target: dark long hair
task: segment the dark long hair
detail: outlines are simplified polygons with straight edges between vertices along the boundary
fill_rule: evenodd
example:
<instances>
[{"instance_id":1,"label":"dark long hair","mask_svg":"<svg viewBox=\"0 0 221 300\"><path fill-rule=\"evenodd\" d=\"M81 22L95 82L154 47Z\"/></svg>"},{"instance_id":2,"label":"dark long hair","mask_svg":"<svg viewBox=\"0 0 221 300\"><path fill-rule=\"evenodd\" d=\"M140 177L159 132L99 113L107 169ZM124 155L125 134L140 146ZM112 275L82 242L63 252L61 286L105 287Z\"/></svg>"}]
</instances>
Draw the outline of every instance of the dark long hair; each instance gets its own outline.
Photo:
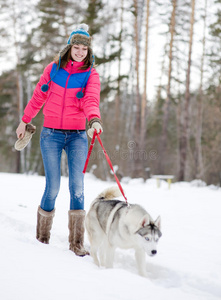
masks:
<instances>
[{"instance_id":1,"label":"dark long hair","mask_svg":"<svg viewBox=\"0 0 221 300\"><path fill-rule=\"evenodd\" d=\"M84 65L78 69L86 70L90 67L91 67L93 59L92 58L92 50L89 46L87 55L84 60ZM62 68L66 67L67 63L72 59L71 54L71 46L70 48L61 59L61 63L60 67ZM59 54L57 54L54 58L54 62L58 64L59 62Z\"/></svg>"}]
</instances>

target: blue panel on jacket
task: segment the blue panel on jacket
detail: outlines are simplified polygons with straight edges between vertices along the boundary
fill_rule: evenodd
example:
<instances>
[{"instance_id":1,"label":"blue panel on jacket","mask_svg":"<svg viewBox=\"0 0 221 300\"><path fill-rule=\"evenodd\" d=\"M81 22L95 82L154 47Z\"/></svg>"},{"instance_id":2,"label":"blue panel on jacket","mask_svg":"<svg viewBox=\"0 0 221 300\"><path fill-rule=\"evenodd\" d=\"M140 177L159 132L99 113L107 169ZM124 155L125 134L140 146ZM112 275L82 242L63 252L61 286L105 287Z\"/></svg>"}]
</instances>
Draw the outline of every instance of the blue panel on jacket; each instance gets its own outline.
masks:
<instances>
[{"instance_id":1,"label":"blue panel on jacket","mask_svg":"<svg viewBox=\"0 0 221 300\"><path fill-rule=\"evenodd\" d=\"M77 73L73 74L69 77L68 85L67 88L80 88L85 87L87 83L87 80L85 83L83 87L83 85L85 79L88 73L89 72L85 72L81 73ZM69 75L69 73L63 69L61 68L60 68L57 73L55 77L51 80L60 86L64 88L65 88L67 79ZM56 71L57 65L54 63L52 67L52 69L50 73L51 78Z\"/></svg>"}]
</instances>

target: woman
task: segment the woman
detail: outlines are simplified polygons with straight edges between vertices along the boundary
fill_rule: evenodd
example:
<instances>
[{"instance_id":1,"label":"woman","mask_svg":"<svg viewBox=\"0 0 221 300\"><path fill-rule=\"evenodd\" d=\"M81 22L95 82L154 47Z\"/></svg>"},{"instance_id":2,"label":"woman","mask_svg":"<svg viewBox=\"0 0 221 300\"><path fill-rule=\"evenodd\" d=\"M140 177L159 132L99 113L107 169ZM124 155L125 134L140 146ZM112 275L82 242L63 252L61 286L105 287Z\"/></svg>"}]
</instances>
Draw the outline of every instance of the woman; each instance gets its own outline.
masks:
<instances>
[{"instance_id":1,"label":"woman","mask_svg":"<svg viewBox=\"0 0 221 300\"><path fill-rule=\"evenodd\" d=\"M70 248L76 255L83 256L89 254L84 248L84 221L85 217L84 204L84 178L82 173L87 154L87 137L85 129L86 117L89 125L88 135L92 137L95 129L98 133L102 131L99 107L100 93L100 86L99 75L93 67L93 63L94 59L91 47L91 38L88 32L88 26L82 23L76 30L71 33L66 46L55 59L55 61L49 64L45 69L35 89L32 97L25 109L21 122L16 131L18 139L24 138L25 132L26 124L30 122L37 114L43 105L44 123L41 134L40 143L45 172L46 182L46 186L37 214L37 233L36 237L40 242L48 244L50 237L50 232L55 211L55 201L59 191L60 185L60 167L62 150L64 149L67 155L69 174L70 206L69 215L69 238Z\"/></svg>"}]
</instances>

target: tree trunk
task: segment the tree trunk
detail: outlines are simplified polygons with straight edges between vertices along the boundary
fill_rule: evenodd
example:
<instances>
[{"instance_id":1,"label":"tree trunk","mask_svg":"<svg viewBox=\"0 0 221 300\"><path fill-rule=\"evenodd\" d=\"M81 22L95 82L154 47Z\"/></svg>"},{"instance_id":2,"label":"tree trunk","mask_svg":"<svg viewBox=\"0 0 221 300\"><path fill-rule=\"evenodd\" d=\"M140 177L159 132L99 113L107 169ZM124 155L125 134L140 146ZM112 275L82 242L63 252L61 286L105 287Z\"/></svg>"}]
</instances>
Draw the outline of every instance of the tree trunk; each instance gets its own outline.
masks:
<instances>
[{"instance_id":1,"label":"tree trunk","mask_svg":"<svg viewBox=\"0 0 221 300\"><path fill-rule=\"evenodd\" d=\"M140 143L139 145L140 135L140 117L141 107L140 102L139 71L139 61L140 57L139 44L139 35L138 30L139 32L138 23L138 0L134 0L135 19L134 21L135 43L136 54L135 61L135 72L136 76L135 95L135 125L133 129L133 146L134 147L130 148L130 152L133 152L133 156L132 167L133 169L132 176L136 177L140 177L141 169L140 171L139 154L139 149Z\"/></svg>"},{"instance_id":2,"label":"tree trunk","mask_svg":"<svg viewBox=\"0 0 221 300\"><path fill-rule=\"evenodd\" d=\"M168 130L167 132L168 127L169 113L169 108L171 100L171 78L172 72L173 52L173 48L174 38L176 19L175 21L176 15L177 0L173 0L173 8L171 17L170 28L170 37L169 58L168 78L167 89L167 94L166 99L164 104L162 134L161 138L160 153L161 161L160 159L161 164L160 169L160 173L164 174L164 167L166 158L167 150L166 152L167 148Z\"/></svg>"},{"instance_id":3,"label":"tree trunk","mask_svg":"<svg viewBox=\"0 0 221 300\"><path fill-rule=\"evenodd\" d=\"M146 142L145 138L146 132L146 116L147 96L147 82L148 62L148 41L149 25L149 21L150 9L149 11L150 5L150 0L147 0L146 9L146 27L145 46L145 61L144 80L144 89L142 97L141 110L141 122L140 141L140 148L141 150L145 150L146 146Z\"/></svg>"},{"instance_id":4,"label":"tree trunk","mask_svg":"<svg viewBox=\"0 0 221 300\"><path fill-rule=\"evenodd\" d=\"M166 38L166 41L164 46L163 57L161 65L160 72L159 85L157 91L157 103L159 106L160 102L162 96L161 96L163 85L163 78L165 71L165 67L167 52L167 39L169 38Z\"/></svg>"},{"instance_id":5,"label":"tree trunk","mask_svg":"<svg viewBox=\"0 0 221 300\"><path fill-rule=\"evenodd\" d=\"M13 31L14 43L16 58L16 85L17 89L16 93L17 97L17 105L18 123L20 122L22 117L23 111L23 92L22 75L20 69L20 49L18 39L17 26L18 20L16 16L16 5L13 1L12 9L13 13L12 23L13 21ZM18 173L26 171L25 170L25 155L24 151L22 151L17 153L17 158L16 162L17 164L16 169Z\"/></svg>"},{"instance_id":6,"label":"tree trunk","mask_svg":"<svg viewBox=\"0 0 221 300\"><path fill-rule=\"evenodd\" d=\"M206 38L206 29L207 9L207 0L205 0L204 17L204 22L203 39L202 43L203 49L201 61L201 68L200 73L201 71L200 84L197 107L197 117L196 136L196 140L195 161L195 174L196 178L203 178L204 176L203 160L202 155L202 147L201 143L202 133L202 123L203 103L203 89L204 69L205 52Z\"/></svg>"},{"instance_id":7,"label":"tree trunk","mask_svg":"<svg viewBox=\"0 0 221 300\"><path fill-rule=\"evenodd\" d=\"M136 57L135 61L136 79L136 116L135 135L135 141L137 142L139 135L140 137L139 131L140 133L140 103L139 84L139 45L138 26L138 5L137 0L134 0L135 16L134 30L135 32L135 39Z\"/></svg>"},{"instance_id":8,"label":"tree trunk","mask_svg":"<svg viewBox=\"0 0 221 300\"><path fill-rule=\"evenodd\" d=\"M119 127L119 120L120 102L120 89L121 77L120 79L121 73L121 63L122 45L122 40L123 24L123 20L124 4L124 0L121 0L121 7L120 26L119 43L119 47L118 66L118 78L117 83L118 81L117 89L117 93L115 101L115 131L117 135L118 139L117 138L117 142L118 144L120 140Z\"/></svg>"},{"instance_id":9,"label":"tree trunk","mask_svg":"<svg viewBox=\"0 0 221 300\"><path fill-rule=\"evenodd\" d=\"M180 147L180 166L178 180L182 182L185 178L185 173L187 157L188 142L189 132L189 113L190 91L190 85L191 63L192 52L193 36L194 19L195 15L195 0L191 0L191 12L190 31L189 46L188 65L186 77L186 87L185 96L184 117L184 124L182 124L182 128L179 147Z\"/></svg>"},{"instance_id":10,"label":"tree trunk","mask_svg":"<svg viewBox=\"0 0 221 300\"><path fill-rule=\"evenodd\" d=\"M25 169L27 173L30 169L31 165L30 166L31 154L31 148L32 140L30 140L30 141L26 148L26 152ZM31 75L27 74L26 83L27 87L26 92L27 92L26 97L27 95L27 101L29 101L31 99L32 93L31 85L30 76Z\"/></svg>"}]
</instances>

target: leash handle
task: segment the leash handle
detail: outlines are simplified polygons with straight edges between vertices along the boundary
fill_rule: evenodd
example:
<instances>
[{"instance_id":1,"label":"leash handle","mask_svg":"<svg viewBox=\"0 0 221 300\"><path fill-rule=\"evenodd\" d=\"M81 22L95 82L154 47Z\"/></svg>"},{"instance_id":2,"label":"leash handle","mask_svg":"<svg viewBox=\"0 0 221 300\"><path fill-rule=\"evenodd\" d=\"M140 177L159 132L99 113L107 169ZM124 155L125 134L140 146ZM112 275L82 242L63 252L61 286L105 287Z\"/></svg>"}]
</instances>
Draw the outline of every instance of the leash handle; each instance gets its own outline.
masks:
<instances>
[{"instance_id":1,"label":"leash handle","mask_svg":"<svg viewBox=\"0 0 221 300\"><path fill-rule=\"evenodd\" d=\"M93 136L88 153L86 161L83 172L85 174L88 164L91 153L95 142L95 140L96 136L102 148L107 161L114 175L115 179L122 194L125 200L127 205L129 206L127 199L124 193L123 189L117 176L114 171L113 166L109 157L104 147L100 137L100 133L97 133L96 129L95 128Z\"/></svg>"}]
</instances>

